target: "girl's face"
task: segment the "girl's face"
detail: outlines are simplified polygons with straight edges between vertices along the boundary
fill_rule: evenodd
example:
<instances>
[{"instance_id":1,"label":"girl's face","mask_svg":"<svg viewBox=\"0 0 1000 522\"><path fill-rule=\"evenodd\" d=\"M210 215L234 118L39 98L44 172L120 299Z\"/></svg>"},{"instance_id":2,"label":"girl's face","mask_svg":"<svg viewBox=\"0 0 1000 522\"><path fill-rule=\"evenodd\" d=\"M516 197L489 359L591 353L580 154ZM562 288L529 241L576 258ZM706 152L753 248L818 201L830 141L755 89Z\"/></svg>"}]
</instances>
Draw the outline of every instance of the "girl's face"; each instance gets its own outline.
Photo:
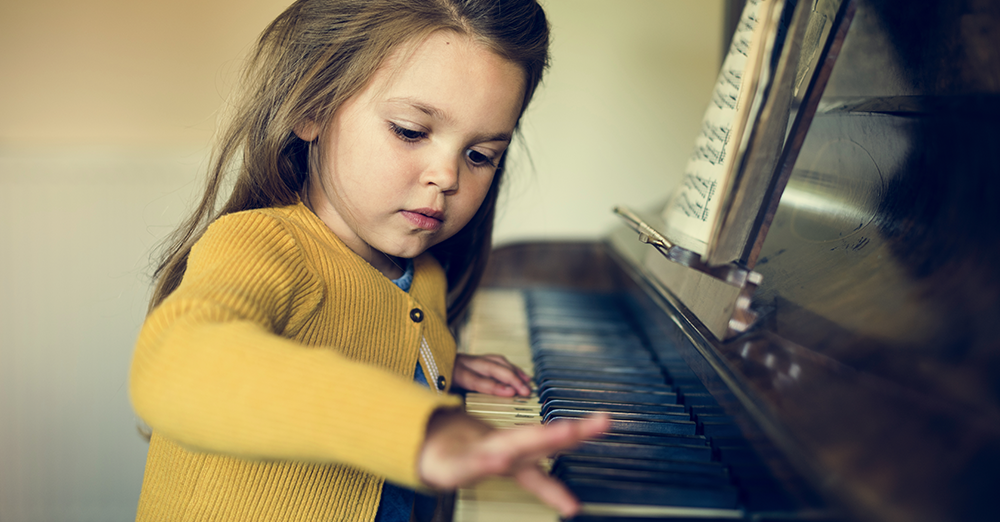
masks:
<instances>
[{"instance_id":1,"label":"girl's face","mask_svg":"<svg viewBox=\"0 0 1000 522\"><path fill-rule=\"evenodd\" d=\"M524 73L519 66L500 57L469 38L440 30L417 45L411 54L396 51L365 87L341 106L321 136L319 126L310 122L295 130L307 142L319 136L322 153L320 172L311 172L307 199L313 210L346 245L390 278L398 277L402 272L388 256L411 258L457 233L469 222L485 198L502 155L508 146L521 109L524 92Z\"/></svg>"}]
</instances>

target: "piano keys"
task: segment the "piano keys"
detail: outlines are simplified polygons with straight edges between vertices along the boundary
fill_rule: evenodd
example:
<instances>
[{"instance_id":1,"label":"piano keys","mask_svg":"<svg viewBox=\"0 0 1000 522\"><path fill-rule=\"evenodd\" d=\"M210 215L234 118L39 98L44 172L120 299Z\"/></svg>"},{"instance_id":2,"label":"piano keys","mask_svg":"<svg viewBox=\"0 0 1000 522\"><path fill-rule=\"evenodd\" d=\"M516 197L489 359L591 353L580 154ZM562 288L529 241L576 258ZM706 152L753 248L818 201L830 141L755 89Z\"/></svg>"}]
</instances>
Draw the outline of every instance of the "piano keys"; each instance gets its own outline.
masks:
<instances>
[{"instance_id":1,"label":"piano keys","mask_svg":"<svg viewBox=\"0 0 1000 522\"><path fill-rule=\"evenodd\" d=\"M583 516L649 516L709 519L744 519L764 515L815 520L822 518L817 502L795 499L779 486L740 432L733 419L718 405L675 348L660 342L654 352L624 294L555 290L488 290L478 293L463 337L463 351L470 353L499 353L522 363L537 384L532 397L502 398L479 394L466 395L466 411L500 428L570 420L600 411L611 415L611 429L605 436L558 455L547 464L552 474L564 482L583 502ZM536 509L536 520L556 520L556 514L515 490L515 485L495 481L459 492L455 521L489 520L499 491L519 504L518 520L526 520L523 510ZM496 511L509 517L508 505Z\"/></svg>"}]
</instances>

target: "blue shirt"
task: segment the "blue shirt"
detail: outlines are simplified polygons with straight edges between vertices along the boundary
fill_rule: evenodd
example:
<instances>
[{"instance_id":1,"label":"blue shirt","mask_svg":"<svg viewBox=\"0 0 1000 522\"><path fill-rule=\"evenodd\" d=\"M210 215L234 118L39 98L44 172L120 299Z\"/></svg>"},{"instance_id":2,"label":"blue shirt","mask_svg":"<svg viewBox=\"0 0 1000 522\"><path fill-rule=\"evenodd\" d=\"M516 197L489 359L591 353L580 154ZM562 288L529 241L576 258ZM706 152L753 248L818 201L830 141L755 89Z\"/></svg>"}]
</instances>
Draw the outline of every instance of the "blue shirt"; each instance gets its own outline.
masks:
<instances>
[{"instance_id":1,"label":"blue shirt","mask_svg":"<svg viewBox=\"0 0 1000 522\"><path fill-rule=\"evenodd\" d=\"M412 490L400 487L386 482L383 488L375 522L410 522L411 511L418 522L429 522L433 516L436 506L437 498L417 493ZM411 259L407 259L407 265L402 277L391 281L405 292L409 292L413 280L414 270L414 265ZM430 387L422 371L418 361L414 375L414 381L428 388Z\"/></svg>"}]
</instances>

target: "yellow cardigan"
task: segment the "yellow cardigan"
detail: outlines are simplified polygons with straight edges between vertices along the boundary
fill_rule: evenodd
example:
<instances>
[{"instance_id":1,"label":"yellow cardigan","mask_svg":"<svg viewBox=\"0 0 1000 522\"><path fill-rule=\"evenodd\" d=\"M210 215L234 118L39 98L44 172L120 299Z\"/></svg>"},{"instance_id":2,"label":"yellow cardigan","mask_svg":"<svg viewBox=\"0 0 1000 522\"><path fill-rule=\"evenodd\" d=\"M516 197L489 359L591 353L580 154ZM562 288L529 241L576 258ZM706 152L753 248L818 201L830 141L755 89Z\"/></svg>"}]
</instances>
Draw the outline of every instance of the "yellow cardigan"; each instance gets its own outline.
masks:
<instances>
[{"instance_id":1,"label":"yellow cardigan","mask_svg":"<svg viewBox=\"0 0 1000 522\"><path fill-rule=\"evenodd\" d=\"M374 520L384 479L409 487L420 486L415 466L429 416L437 408L459 406L459 398L445 394L451 380L456 347L446 325L445 276L439 264L427 254L417 258L411 292L405 293L348 248L302 203L288 207L256 210L225 216L212 225L192 251L182 284L148 316L139 337L131 366L130 395L135 411L153 429L137 520L282 520ZM431 392L412 381L418 359L429 383L441 390Z\"/></svg>"}]
</instances>

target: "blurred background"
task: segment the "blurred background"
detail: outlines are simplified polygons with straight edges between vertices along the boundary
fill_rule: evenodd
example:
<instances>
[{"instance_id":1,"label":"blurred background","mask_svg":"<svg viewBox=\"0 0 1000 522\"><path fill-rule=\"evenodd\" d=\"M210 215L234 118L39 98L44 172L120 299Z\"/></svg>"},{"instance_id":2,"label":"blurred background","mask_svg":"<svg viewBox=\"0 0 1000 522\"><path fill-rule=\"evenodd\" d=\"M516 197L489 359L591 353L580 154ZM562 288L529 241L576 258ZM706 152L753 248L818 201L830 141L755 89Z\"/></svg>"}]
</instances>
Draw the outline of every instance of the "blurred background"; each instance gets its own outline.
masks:
<instances>
[{"instance_id":1,"label":"blurred background","mask_svg":"<svg viewBox=\"0 0 1000 522\"><path fill-rule=\"evenodd\" d=\"M143 318L150 287L151 257L159 241L178 223L200 190L218 112L235 81L242 58L259 31L290 3L286 0L178 0L164 2L113 0L0 2L0 312L0 522L121 521L134 519L146 452L128 402L126 380L133 342ZM514 146L496 233L496 244L543 238L596 239L616 225L610 209L621 202L640 209L659 206L679 178L700 124L722 56L724 0L543 0L554 31L552 68L522 123L524 140Z\"/></svg>"}]
</instances>

